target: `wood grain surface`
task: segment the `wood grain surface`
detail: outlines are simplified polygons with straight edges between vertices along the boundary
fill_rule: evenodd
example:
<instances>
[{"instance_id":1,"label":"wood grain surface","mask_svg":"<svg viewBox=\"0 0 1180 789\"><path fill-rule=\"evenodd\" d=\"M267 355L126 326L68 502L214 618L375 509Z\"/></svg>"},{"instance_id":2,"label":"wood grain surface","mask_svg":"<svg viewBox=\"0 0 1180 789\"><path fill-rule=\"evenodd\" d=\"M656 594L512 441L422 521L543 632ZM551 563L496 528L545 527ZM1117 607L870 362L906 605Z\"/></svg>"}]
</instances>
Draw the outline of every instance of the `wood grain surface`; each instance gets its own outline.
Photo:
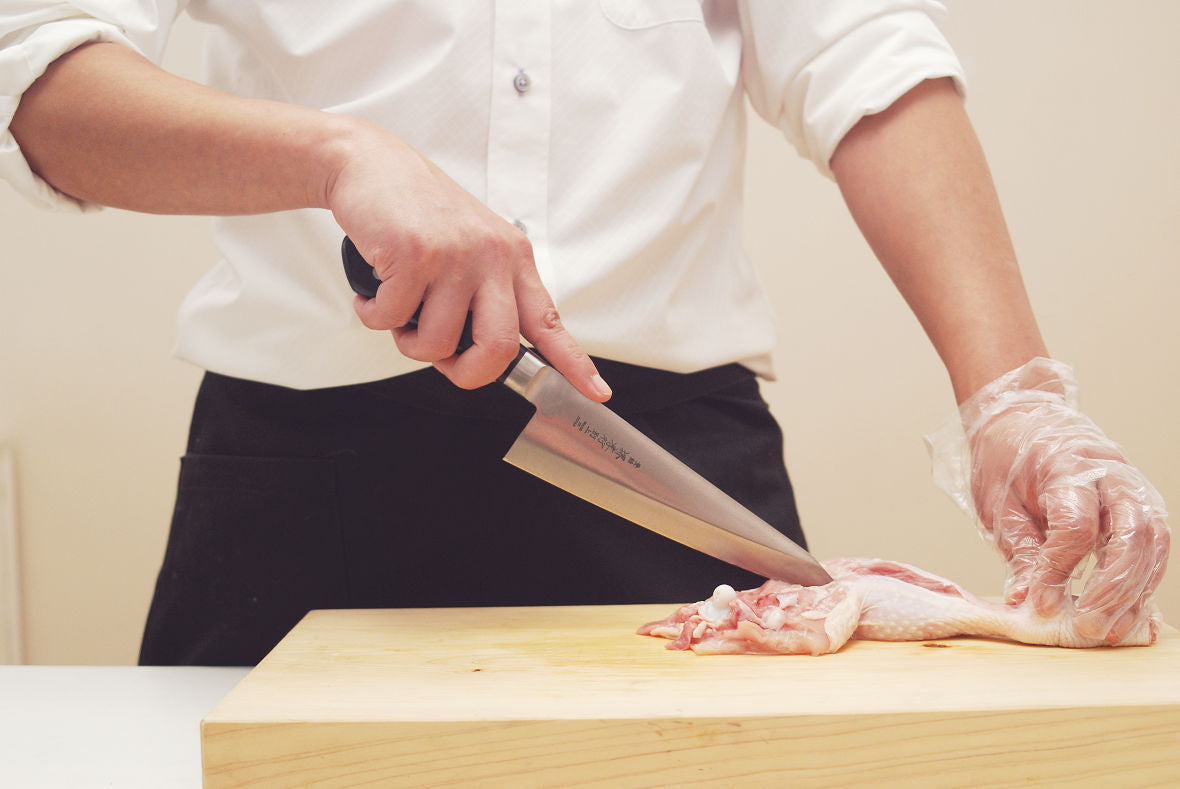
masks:
<instances>
[{"instance_id":1,"label":"wood grain surface","mask_svg":"<svg viewBox=\"0 0 1180 789\"><path fill-rule=\"evenodd\" d=\"M1072 650L968 638L906 643L852 642L834 656L703 656L665 650L666 641L632 634L638 624L669 614L670 606L599 606L589 607L313 611L201 723L205 786L682 786L686 785L855 786L1167 785L1180 781L1180 635L1170 627L1155 646L1144 648Z\"/></svg>"}]
</instances>

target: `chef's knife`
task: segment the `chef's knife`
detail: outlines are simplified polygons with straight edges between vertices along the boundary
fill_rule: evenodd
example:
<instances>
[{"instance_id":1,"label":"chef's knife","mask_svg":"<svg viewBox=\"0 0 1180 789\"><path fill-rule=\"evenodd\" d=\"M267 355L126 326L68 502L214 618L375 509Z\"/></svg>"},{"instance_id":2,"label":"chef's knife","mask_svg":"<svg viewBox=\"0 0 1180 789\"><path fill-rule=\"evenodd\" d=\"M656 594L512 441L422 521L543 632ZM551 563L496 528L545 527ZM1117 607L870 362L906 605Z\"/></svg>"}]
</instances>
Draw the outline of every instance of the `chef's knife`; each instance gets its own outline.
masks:
<instances>
[{"instance_id":1,"label":"chef's knife","mask_svg":"<svg viewBox=\"0 0 1180 789\"><path fill-rule=\"evenodd\" d=\"M763 576L805 585L822 585L833 579L808 552L725 494L602 404L589 400L534 351L522 345L517 358L499 380L537 407L535 413L504 457L507 462L576 496L661 535ZM354 291L367 299L374 297L381 280L360 254L347 236L341 245L345 272ZM472 345L470 313L457 352L461 353Z\"/></svg>"}]
</instances>

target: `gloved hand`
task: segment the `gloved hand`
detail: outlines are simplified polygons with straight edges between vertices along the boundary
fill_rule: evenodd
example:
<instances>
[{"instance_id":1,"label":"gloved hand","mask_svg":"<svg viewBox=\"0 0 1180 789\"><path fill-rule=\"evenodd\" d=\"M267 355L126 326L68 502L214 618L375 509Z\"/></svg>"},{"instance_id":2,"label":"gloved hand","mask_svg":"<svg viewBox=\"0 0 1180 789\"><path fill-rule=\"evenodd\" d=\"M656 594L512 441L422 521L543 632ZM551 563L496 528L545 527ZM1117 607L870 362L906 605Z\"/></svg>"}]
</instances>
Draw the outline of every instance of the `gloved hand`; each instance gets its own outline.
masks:
<instances>
[{"instance_id":1,"label":"gloved hand","mask_svg":"<svg viewBox=\"0 0 1180 789\"><path fill-rule=\"evenodd\" d=\"M1080 634L1116 643L1155 612L1150 600L1166 568L1170 537L1162 497L1094 423L1076 408L1076 385L1069 365L1040 357L988 384L961 405L957 421L927 439L934 462L934 481L968 512L976 511L983 534L992 540L1008 564L1005 598L1011 605L1028 600L1041 615L1050 616L1075 603L1070 595L1071 579L1092 553L1097 560L1076 603L1075 626Z\"/></svg>"}]
</instances>

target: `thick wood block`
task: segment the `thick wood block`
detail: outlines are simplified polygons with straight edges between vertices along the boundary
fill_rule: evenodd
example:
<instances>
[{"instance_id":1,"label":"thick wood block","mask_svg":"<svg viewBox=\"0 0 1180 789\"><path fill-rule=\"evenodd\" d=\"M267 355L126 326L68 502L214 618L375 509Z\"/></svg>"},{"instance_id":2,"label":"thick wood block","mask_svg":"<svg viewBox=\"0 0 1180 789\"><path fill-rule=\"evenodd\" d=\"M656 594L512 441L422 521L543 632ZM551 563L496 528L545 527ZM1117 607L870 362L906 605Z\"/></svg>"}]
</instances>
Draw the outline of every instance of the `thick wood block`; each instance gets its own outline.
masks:
<instances>
[{"instance_id":1,"label":"thick wood block","mask_svg":"<svg viewBox=\"0 0 1180 789\"><path fill-rule=\"evenodd\" d=\"M312 611L202 722L203 771L207 787L512 785L517 786L666 786L700 782L782 786L1083 784L1127 786L1180 783L1180 634L1171 628L1153 647L1080 650L1027 646L979 638L903 643L852 642L837 654L824 656L704 656L665 650L666 641L632 634L637 625L669 614L669 606Z\"/></svg>"}]
</instances>

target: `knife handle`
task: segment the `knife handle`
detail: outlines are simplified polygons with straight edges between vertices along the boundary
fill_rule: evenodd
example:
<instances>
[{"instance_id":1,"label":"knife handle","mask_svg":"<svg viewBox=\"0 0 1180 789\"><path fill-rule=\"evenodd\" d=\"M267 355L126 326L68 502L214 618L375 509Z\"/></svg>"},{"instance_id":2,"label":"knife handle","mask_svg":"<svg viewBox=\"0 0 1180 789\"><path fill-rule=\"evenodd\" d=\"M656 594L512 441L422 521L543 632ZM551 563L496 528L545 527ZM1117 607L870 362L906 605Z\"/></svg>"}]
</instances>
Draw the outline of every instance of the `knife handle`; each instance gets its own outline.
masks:
<instances>
[{"instance_id":1,"label":"knife handle","mask_svg":"<svg viewBox=\"0 0 1180 789\"><path fill-rule=\"evenodd\" d=\"M346 276L353 291L366 299L374 298L381 281L374 268L365 260L349 237L345 236L341 248L342 258ZM472 330L473 315L469 310L456 350L456 355L463 353L474 345ZM406 325L407 328L416 329L422 307L421 303Z\"/></svg>"}]
</instances>

